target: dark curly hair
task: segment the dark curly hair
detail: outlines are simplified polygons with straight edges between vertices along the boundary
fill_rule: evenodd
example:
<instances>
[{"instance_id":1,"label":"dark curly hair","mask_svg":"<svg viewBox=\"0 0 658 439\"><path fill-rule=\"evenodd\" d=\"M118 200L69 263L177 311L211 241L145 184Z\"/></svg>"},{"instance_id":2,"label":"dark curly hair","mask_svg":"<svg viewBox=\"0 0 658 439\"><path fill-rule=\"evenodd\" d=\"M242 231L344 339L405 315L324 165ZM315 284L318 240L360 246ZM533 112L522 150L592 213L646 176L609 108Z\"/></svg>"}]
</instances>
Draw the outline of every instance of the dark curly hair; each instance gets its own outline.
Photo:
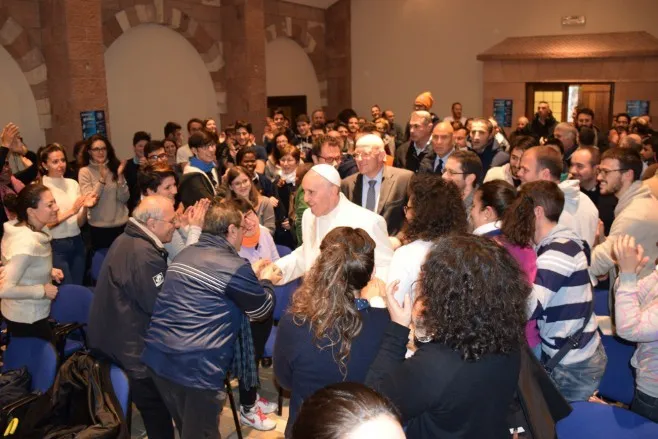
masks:
<instances>
[{"instance_id":1,"label":"dark curly hair","mask_svg":"<svg viewBox=\"0 0 658 439\"><path fill-rule=\"evenodd\" d=\"M531 287L516 261L505 248L488 238L467 234L446 236L438 239L432 247L421 269L418 298L421 302L420 320L423 330L436 342L441 343L460 353L464 361L476 361L488 354L506 354L519 350L525 341L524 330L526 322L526 301L531 291Z\"/></svg>"},{"instance_id":2,"label":"dark curly hair","mask_svg":"<svg viewBox=\"0 0 658 439\"><path fill-rule=\"evenodd\" d=\"M347 364L353 339L360 333L362 326L361 317L354 304L355 297L369 282L374 269L374 258L375 242L362 228L338 227L327 233L320 246L321 253L304 279L302 286L294 293L289 311L298 325L309 324L319 349L339 347L337 362L342 375L347 376Z\"/></svg>"},{"instance_id":3,"label":"dark curly hair","mask_svg":"<svg viewBox=\"0 0 658 439\"><path fill-rule=\"evenodd\" d=\"M430 241L449 233L466 233L468 224L466 213L459 190L455 184L444 180L438 174L415 174L411 179L408 190L409 200L409 205L412 210L413 216L404 229L407 241L422 240Z\"/></svg>"},{"instance_id":4,"label":"dark curly hair","mask_svg":"<svg viewBox=\"0 0 658 439\"><path fill-rule=\"evenodd\" d=\"M100 134L96 134L88 138L79 156L78 163L80 167L90 166L89 165L91 161L90 150L95 142L100 141L104 143L106 150L107 167L112 175L112 179L116 181L118 177L118 169L120 165L120 161L116 156L115 150L108 139Z\"/></svg>"}]
</instances>

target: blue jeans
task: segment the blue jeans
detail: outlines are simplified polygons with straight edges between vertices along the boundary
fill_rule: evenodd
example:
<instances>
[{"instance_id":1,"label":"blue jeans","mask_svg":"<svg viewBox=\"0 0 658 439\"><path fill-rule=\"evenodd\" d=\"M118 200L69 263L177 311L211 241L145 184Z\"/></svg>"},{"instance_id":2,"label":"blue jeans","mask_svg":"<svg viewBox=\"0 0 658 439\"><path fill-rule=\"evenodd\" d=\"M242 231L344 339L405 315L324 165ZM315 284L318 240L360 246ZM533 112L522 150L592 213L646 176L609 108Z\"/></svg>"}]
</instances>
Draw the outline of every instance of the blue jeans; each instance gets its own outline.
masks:
<instances>
[{"instance_id":1,"label":"blue jeans","mask_svg":"<svg viewBox=\"0 0 658 439\"><path fill-rule=\"evenodd\" d=\"M607 362L607 357L602 344L600 343L593 355L589 358L579 363L566 365L558 364L549 375L557 387L568 402L587 401L594 393L598 388L600 382L605 370Z\"/></svg>"},{"instance_id":2,"label":"blue jeans","mask_svg":"<svg viewBox=\"0 0 658 439\"><path fill-rule=\"evenodd\" d=\"M658 423L658 398L650 396L636 389L634 397L630 407L632 411L646 418Z\"/></svg>"},{"instance_id":3,"label":"blue jeans","mask_svg":"<svg viewBox=\"0 0 658 439\"><path fill-rule=\"evenodd\" d=\"M58 239L53 239L51 242L53 254L53 267L63 270L64 278L61 284L69 284L82 285L84 276L86 256L85 246L81 235L77 235L73 237Z\"/></svg>"}]
</instances>

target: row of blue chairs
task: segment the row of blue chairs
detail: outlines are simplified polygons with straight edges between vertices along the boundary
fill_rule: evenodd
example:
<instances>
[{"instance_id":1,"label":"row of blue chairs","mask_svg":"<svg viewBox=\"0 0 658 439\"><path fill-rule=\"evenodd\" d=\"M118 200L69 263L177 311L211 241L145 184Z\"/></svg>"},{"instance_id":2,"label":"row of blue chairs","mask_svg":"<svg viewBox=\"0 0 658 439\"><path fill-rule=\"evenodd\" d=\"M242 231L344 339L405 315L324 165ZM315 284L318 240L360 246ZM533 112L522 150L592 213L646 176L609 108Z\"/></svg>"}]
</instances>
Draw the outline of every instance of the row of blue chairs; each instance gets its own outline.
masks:
<instances>
[{"instance_id":1,"label":"row of blue chairs","mask_svg":"<svg viewBox=\"0 0 658 439\"><path fill-rule=\"evenodd\" d=\"M32 338L13 337L7 348L3 359L4 363L2 368L3 372L26 367L31 376L31 392L46 393L53 385L56 377L59 365L58 353L52 344L42 339ZM130 413L130 391L128 378L124 371L116 365L111 365L110 375L114 392L121 406L125 419L129 419Z\"/></svg>"}]
</instances>

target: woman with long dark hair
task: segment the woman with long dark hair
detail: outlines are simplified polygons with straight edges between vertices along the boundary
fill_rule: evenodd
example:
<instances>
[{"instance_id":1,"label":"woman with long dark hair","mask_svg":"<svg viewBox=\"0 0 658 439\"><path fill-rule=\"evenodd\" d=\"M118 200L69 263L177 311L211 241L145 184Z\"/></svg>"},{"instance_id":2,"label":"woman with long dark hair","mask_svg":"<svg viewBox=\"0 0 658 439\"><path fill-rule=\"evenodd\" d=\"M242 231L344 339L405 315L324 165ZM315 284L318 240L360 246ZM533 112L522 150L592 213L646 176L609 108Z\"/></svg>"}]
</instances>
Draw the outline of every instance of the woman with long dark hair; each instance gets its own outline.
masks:
<instances>
[{"instance_id":1,"label":"woman with long dark hair","mask_svg":"<svg viewBox=\"0 0 658 439\"><path fill-rule=\"evenodd\" d=\"M94 207L89 208L88 220L91 231L91 244L93 250L109 248L114 241L123 231L129 215L127 204L130 197L129 189L124 175L125 163L119 160L111 143L99 133L89 138L80 154L79 184L82 195L95 194L98 200Z\"/></svg>"},{"instance_id":2,"label":"woman with long dark hair","mask_svg":"<svg viewBox=\"0 0 658 439\"><path fill-rule=\"evenodd\" d=\"M363 382L367 371L377 351L389 319L385 309L370 307L368 301L361 298L360 291L370 282L374 269L374 257L375 243L364 230L338 226L326 235L320 246L321 253L305 278L302 286L294 293L291 306L279 323L274 355L274 369L276 377L281 386L291 390L290 414L286 435L290 435L295 418L304 399L326 385L343 381Z\"/></svg>"},{"instance_id":3,"label":"woman with long dark hair","mask_svg":"<svg viewBox=\"0 0 658 439\"><path fill-rule=\"evenodd\" d=\"M88 208L93 207L97 201L97 193L91 192L82 196L79 185L75 180L64 177L68 164L65 149L57 143L52 143L39 151L39 163L40 169L43 174L42 183L50 189L60 209L57 217L57 221L48 225L52 239L51 243L53 251L53 266L62 270L64 274L63 283L82 285L86 261L85 247L80 229L87 221Z\"/></svg>"},{"instance_id":4,"label":"woman with long dark hair","mask_svg":"<svg viewBox=\"0 0 658 439\"><path fill-rule=\"evenodd\" d=\"M17 219L5 223L1 248L2 258L6 276L5 281L0 289L1 311L7 323L7 329L10 336L25 337L36 337L54 341L54 337L48 320L51 302L57 295L58 289L52 282L62 282L63 272L52 267L52 254L49 235L44 231L47 225L57 221L58 206L50 190L41 184L32 184L25 187L18 195L16 206Z\"/></svg>"},{"instance_id":5,"label":"woman with long dark hair","mask_svg":"<svg viewBox=\"0 0 658 439\"><path fill-rule=\"evenodd\" d=\"M421 270L413 316L418 349L412 357L404 360L412 319L412 301L405 295L403 307L395 299L395 284L387 290L387 303L392 320L378 354L371 366L366 382L389 398L400 410L408 438L460 437L465 438L509 438L506 417L517 387L520 368L520 352L523 347L527 300L532 288L508 251L490 239L471 235L449 235L440 238L434 243Z\"/></svg>"},{"instance_id":6,"label":"woman with long dark hair","mask_svg":"<svg viewBox=\"0 0 658 439\"><path fill-rule=\"evenodd\" d=\"M421 266L434 240L447 234L467 232L467 218L459 190L455 184L444 180L438 174L416 174L411 179L408 190L409 199L404 209L407 222L402 230L404 245L398 248L393 255L388 275L388 284L399 281L396 297L399 303L403 303L404 295L409 295L413 302L414 296L414 285L418 278Z\"/></svg>"},{"instance_id":7,"label":"woman with long dark hair","mask_svg":"<svg viewBox=\"0 0 658 439\"><path fill-rule=\"evenodd\" d=\"M274 210L269 198L260 194L256 188L247 170L241 166L234 166L227 171L226 175L227 185L230 191L232 198L241 198L245 199L251 203L258 216L260 224L266 227L273 236L276 228L276 222Z\"/></svg>"}]
</instances>

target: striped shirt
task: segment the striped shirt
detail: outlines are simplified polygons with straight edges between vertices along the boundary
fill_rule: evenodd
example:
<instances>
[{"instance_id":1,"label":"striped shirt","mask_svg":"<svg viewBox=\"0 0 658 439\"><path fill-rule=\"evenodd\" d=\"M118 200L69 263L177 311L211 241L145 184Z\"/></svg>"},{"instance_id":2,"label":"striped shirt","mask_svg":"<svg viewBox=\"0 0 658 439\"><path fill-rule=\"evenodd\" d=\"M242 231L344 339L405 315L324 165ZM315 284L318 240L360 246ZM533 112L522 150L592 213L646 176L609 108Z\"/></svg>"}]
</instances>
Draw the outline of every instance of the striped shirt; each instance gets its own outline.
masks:
<instances>
[{"instance_id":1,"label":"striped shirt","mask_svg":"<svg viewBox=\"0 0 658 439\"><path fill-rule=\"evenodd\" d=\"M528 301L528 314L530 319L537 319L543 353L550 357L554 356L559 350L583 325L588 316L593 312L593 297L588 272L588 259L586 253L587 249L575 233L561 225L556 225L537 247L537 272L532 291ZM587 324L578 346L570 351L559 364L574 364L584 361L593 355L600 341L596 320L593 315Z\"/></svg>"}]
</instances>

